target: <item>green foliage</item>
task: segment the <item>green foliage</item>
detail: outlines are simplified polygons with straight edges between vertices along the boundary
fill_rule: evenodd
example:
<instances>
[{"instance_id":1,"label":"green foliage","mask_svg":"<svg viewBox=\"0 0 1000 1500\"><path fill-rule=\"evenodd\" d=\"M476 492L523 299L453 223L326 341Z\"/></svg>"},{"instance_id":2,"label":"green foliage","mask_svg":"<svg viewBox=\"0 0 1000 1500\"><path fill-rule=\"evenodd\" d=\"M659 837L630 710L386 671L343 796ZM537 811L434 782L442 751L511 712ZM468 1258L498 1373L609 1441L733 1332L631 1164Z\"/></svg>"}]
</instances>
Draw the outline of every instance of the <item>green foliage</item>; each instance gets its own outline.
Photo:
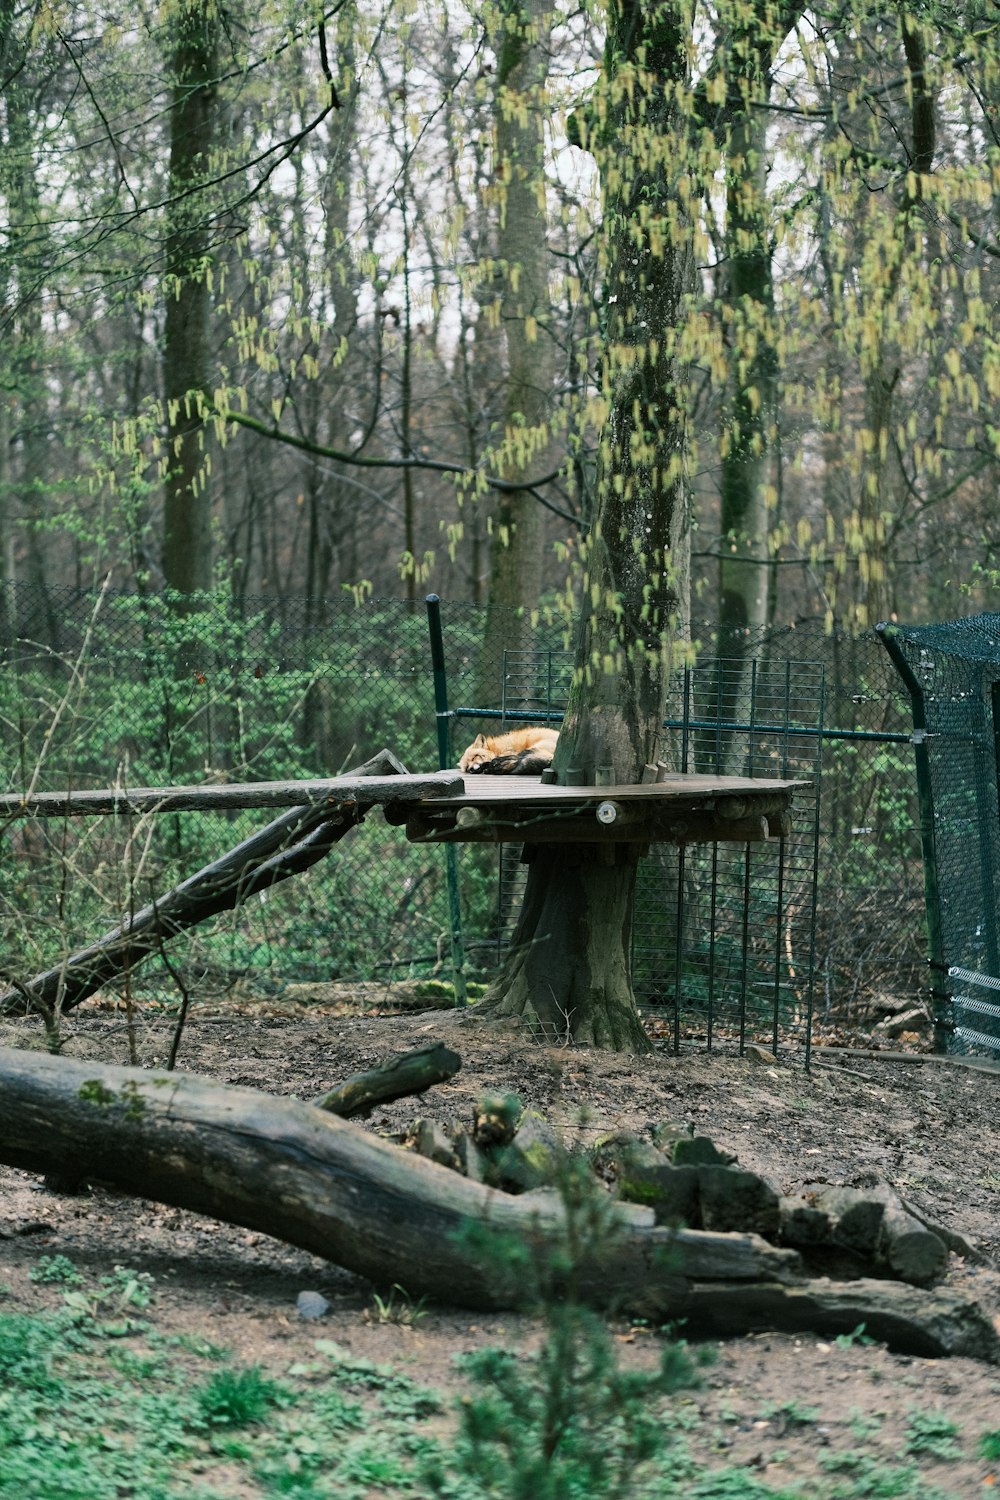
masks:
<instances>
[{"instance_id":1,"label":"green foliage","mask_svg":"<svg viewBox=\"0 0 1000 1500\"><path fill-rule=\"evenodd\" d=\"M834 1340L836 1347L841 1348L870 1345L874 1344L876 1341L865 1333L865 1323L861 1322L850 1333L837 1335Z\"/></svg>"},{"instance_id":2,"label":"green foliage","mask_svg":"<svg viewBox=\"0 0 1000 1500\"><path fill-rule=\"evenodd\" d=\"M395 1283L384 1298L377 1292L373 1292L373 1301L374 1311L366 1314L369 1321L403 1327L417 1327L427 1315L426 1298L414 1300L402 1286Z\"/></svg>"},{"instance_id":3,"label":"green foliage","mask_svg":"<svg viewBox=\"0 0 1000 1500\"><path fill-rule=\"evenodd\" d=\"M978 1450L981 1457L989 1462L1000 1462L1000 1429L992 1429L981 1434L978 1445Z\"/></svg>"},{"instance_id":4,"label":"green foliage","mask_svg":"<svg viewBox=\"0 0 1000 1500\"><path fill-rule=\"evenodd\" d=\"M794 1428L814 1425L820 1418L820 1410L817 1406L804 1405L794 1398L778 1404L767 1404L763 1409L763 1415L770 1420L776 1420L780 1428L784 1431Z\"/></svg>"},{"instance_id":5,"label":"green foliage","mask_svg":"<svg viewBox=\"0 0 1000 1500\"><path fill-rule=\"evenodd\" d=\"M573 1497L615 1497L633 1494L673 1439L657 1408L657 1400L693 1383L694 1366L684 1346L671 1341L665 1345L658 1370L648 1374L620 1369L603 1318L581 1305L569 1301L546 1306L546 1338L538 1355L529 1358L496 1348L469 1357L465 1365L472 1380L485 1390L470 1397L462 1412L462 1431L456 1450L457 1466L483 1496L503 1500L569 1500Z\"/></svg>"},{"instance_id":6,"label":"green foliage","mask_svg":"<svg viewBox=\"0 0 1000 1500\"><path fill-rule=\"evenodd\" d=\"M830 1494L832 1500L954 1500L949 1494L924 1480L915 1465L883 1462L864 1450L843 1450L819 1455L819 1464L826 1473L838 1475Z\"/></svg>"},{"instance_id":7,"label":"green foliage","mask_svg":"<svg viewBox=\"0 0 1000 1500\"><path fill-rule=\"evenodd\" d=\"M216 1372L195 1393L196 1403L203 1420L212 1427L238 1428L252 1425L261 1421L273 1406L290 1400L290 1392L279 1384L266 1378L257 1365L241 1369L223 1369Z\"/></svg>"},{"instance_id":8,"label":"green foliage","mask_svg":"<svg viewBox=\"0 0 1000 1500\"><path fill-rule=\"evenodd\" d=\"M372 605L337 613L335 625L282 624L267 610L239 612L222 592L205 598L194 613L180 613L165 597L107 594L99 608L66 622L66 636L77 644L64 658L24 653L0 678L0 725L12 750L6 769L12 785L47 790L68 786L153 785L210 779L285 780L334 774L388 746L413 770L431 769L437 762L425 622L398 607ZM410 959L420 960L416 973L438 968L449 925L443 852L412 847L376 813L315 869L172 943L176 971L234 978L247 971L260 980L410 976ZM6 969L24 978L49 967L54 956L144 906L262 825L270 813L182 813L131 819L99 818L35 821L14 830L18 855L0 860L0 924ZM492 861L463 881L464 913L472 931L490 928L495 904L495 874ZM168 1000L175 995L174 983L154 958L129 982Z\"/></svg>"},{"instance_id":9,"label":"green foliage","mask_svg":"<svg viewBox=\"0 0 1000 1500\"><path fill-rule=\"evenodd\" d=\"M955 1440L959 1430L957 1424L940 1412L913 1410L908 1417L906 1436L906 1452L915 1456L926 1456L942 1461L953 1460L961 1456L961 1449Z\"/></svg>"},{"instance_id":10,"label":"green foliage","mask_svg":"<svg viewBox=\"0 0 1000 1500\"><path fill-rule=\"evenodd\" d=\"M30 1279L35 1282L57 1284L69 1286L81 1285L84 1279L71 1260L62 1254L51 1256L41 1256L29 1273Z\"/></svg>"},{"instance_id":11,"label":"green foliage","mask_svg":"<svg viewBox=\"0 0 1000 1500\"><path fill-rule=\"evenodd\" d=\"M802 1500L802 1491L798 1488L777 1488L742 1469L721 1469L690 1480L685 1486L683 1494L693 1500Z\"/></svg>"},{"instance_id":12,"label":"green foliage","mask_svg":"<svg viewBox=\"0 0 1000 1500\"><path fill-rule=\"evenodd\" d=\"M615 1231L609 1197L596 1182L585 1159L565 1153L556 1181L564 1212L563 1232L540 1265L517 1239L476 1237L479 1252L492 1258L498 1278L516 1274L523 1289L533 1274L546 1333L540 1351L531 1357L494 1347L469 1356L464 1364L470 1378L481 1389L464 1403L456 1456L460 1472L489 1500L571 1500L575 1497L622 1497L639 1492L643 1477L671 1446L672 1433L659 1408L661 1400L696 1382L695 1365L685 1346L669 1337L664 1344L658 1368L653 1372L625 1370L620 1366L603 1317L580 1301L575 1287L579 1263L614 1244Z\"/></svg>"}]
</instances>

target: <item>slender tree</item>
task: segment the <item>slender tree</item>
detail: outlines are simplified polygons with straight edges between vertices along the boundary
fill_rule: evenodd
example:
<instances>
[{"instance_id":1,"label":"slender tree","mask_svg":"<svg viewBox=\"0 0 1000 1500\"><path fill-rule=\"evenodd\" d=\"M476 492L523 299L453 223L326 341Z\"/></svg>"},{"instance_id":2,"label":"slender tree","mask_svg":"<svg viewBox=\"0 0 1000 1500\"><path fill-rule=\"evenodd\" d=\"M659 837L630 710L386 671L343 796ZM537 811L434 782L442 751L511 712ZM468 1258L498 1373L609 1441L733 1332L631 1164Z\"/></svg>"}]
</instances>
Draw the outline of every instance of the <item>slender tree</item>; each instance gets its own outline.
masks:
<instances>
[{"instance_id":1,"label":"slender tree","mask_svg":"<svg viewBox=\"0 0 1000 1500\"><path fill-rule=\"evenodd\" d=\"M218 46L220 15L216 0L179 0L172 24L173 41L168 184L169 191L168 226L165 247L163 373L169 453L164 495L163 570L167 585L185 595L210 588L213 575L211 492L207 484L204 449L204 409L209 385L211 320L209 209L202 189L209 174L216 133Z\"/></svg>"},{"instance_id":2,"label":"slender tree","mask_svg":"<svg viewBox=\"0 0 1000 1500\"><path fill-rule=\"evenodd\" d=\"M551 467L556 358L549 284L551 270L548 244L545 159L546 91L555 0L503 0L498 11L495 148L498 209L497 260L503 283L500 300L507 359L501 474L516 485ZM513 488L500 495L491 513L488 603L482 655L480 701L486 702L496 693L496 670L501 645L526 647L530 638L529 613L538 603L543 581L544 512L533 492Z\"/></svg>"}]
</instances>

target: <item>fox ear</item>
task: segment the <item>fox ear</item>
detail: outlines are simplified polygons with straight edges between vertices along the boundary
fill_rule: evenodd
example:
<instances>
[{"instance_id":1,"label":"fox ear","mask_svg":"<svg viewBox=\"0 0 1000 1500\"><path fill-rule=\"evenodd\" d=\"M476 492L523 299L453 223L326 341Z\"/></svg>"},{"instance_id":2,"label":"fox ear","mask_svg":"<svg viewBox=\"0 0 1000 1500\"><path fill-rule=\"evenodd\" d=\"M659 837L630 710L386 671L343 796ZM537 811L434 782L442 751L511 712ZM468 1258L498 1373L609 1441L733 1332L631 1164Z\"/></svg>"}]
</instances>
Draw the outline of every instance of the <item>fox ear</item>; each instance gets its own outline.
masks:
<instances>
[{"instance_id":1,"label":"fox ear","mask_svg":"<svg viewBox=\"0 0 1000 1500\"><path fill-rule=\"evenodd\" d=\"M487 742L486 737L483 733L479 733L473 743L473 748L485 747Z\"/></svg>"}]
</instances>

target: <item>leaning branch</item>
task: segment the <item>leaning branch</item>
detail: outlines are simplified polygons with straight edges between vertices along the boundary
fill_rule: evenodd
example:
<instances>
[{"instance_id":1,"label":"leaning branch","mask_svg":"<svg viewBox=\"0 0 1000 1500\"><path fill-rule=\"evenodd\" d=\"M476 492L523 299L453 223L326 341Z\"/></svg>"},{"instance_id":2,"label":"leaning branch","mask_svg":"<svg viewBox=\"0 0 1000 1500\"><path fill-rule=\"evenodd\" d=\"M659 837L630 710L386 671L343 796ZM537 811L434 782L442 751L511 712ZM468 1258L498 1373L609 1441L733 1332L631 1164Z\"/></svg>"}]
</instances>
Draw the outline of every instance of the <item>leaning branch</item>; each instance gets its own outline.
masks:
<instances>
[{"instance_id":1,"label":"leaning branch","mask_svg":"<svg viewBox=\"0 0 1000 1500\"><path fill-rule=\"evenodd\" d=\"M442 777L412 777L398 774L404 769L392 752L385 750L347 776L316 784L263 784L286 804L308 794L303 787L318 787L315 801L291 809L84 948L51 969L0 994L0 1014L24 1011L26 1001L44 1016L67 1011L162 947L167 941L317 863L375 804L435 794L445 795L452 783ZM237 788L146 789L148 796L122 789L112 792L35 794L30 801L14 802L13 810L23 813L164 810L206 803L192 793L217 793L224 798Z\"/></svg>"}]
</instances>

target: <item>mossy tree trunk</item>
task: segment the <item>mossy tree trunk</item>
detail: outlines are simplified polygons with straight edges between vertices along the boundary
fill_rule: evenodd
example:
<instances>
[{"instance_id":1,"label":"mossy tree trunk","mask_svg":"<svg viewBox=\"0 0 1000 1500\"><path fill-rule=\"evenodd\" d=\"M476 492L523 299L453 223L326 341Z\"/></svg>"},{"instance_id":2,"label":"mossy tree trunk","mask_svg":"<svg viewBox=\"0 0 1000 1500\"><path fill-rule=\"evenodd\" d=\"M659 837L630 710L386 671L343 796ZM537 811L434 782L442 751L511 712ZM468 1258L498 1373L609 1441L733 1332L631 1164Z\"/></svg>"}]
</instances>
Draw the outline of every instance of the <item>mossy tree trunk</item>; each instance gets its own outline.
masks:
<instances>
[{"instance_id":1,"label":"mossy tree trunk","mask_svg":"<svg viewBox=\"0 0 1000 1500\"><path fill-rule=\"evenodd\" d=\"M557 769L580 768L591 781L597 768L609 768L615 781L637 781L645 764L670 756L664 721L670 679L686 653L690 589L689 369L717 371L721 363L708 309L698 302L698 261L709 257L700 217L720 170L738 157L748 188L734 208L754 221L739 240L754 286L731 285L745 313L756 298L766 310L769 267L760 259L758 206L750 186L754 110L766 103L772 59L802 8L798 0L772 6L737 3L717 14L714 54L704 67L704 42L692 39L690 10L672 0L653 7L636 0L611 0L602 82L584 119L574 119L575 139L593 151L602 174L606 316L602 384L604 409L595 518L582 551L586 566L574 681L557 752ZM635 1004L629 962L637 847L545 846L535 852L513 950L483 1004L492 1013L523 1017L538 1034L641 1052L649 1047ZM764 430L749 433L746 453L756 461ZM697 84L690 74L693 57L701 58ZM741 475L744 492L759 476ZM754 376L767 384L770 367Z\"/></svg>"},{"instance_id":2,"label":"mossy tree trunk","mask_svg":"<svg viewBox=\"0 0 1000 1500\"><path fill-rule=\"evenodd\" d=\"M586 142L602 166L608 319L602 377L605 408L596 517L584 549L587 569L574 684L560 740L556 766L582 766L591 780L596 766L612 767L616 781L633 782L659 751L669 673L687 619L688 521L683 374L672 333L680 326L694 271L693 239L688 214L677 184L678 99L688 72L687 32L680 7L651 8L629 0L610 6L603 86L594 102ZM540 846L530 867L524 904L509 959L482 1004L493 1014L520 1016L543 1039L586 1042L635 1053L650 1049L635 1004L628 958L638 851L631 846Z\"/></svg>"}]
</instances>

